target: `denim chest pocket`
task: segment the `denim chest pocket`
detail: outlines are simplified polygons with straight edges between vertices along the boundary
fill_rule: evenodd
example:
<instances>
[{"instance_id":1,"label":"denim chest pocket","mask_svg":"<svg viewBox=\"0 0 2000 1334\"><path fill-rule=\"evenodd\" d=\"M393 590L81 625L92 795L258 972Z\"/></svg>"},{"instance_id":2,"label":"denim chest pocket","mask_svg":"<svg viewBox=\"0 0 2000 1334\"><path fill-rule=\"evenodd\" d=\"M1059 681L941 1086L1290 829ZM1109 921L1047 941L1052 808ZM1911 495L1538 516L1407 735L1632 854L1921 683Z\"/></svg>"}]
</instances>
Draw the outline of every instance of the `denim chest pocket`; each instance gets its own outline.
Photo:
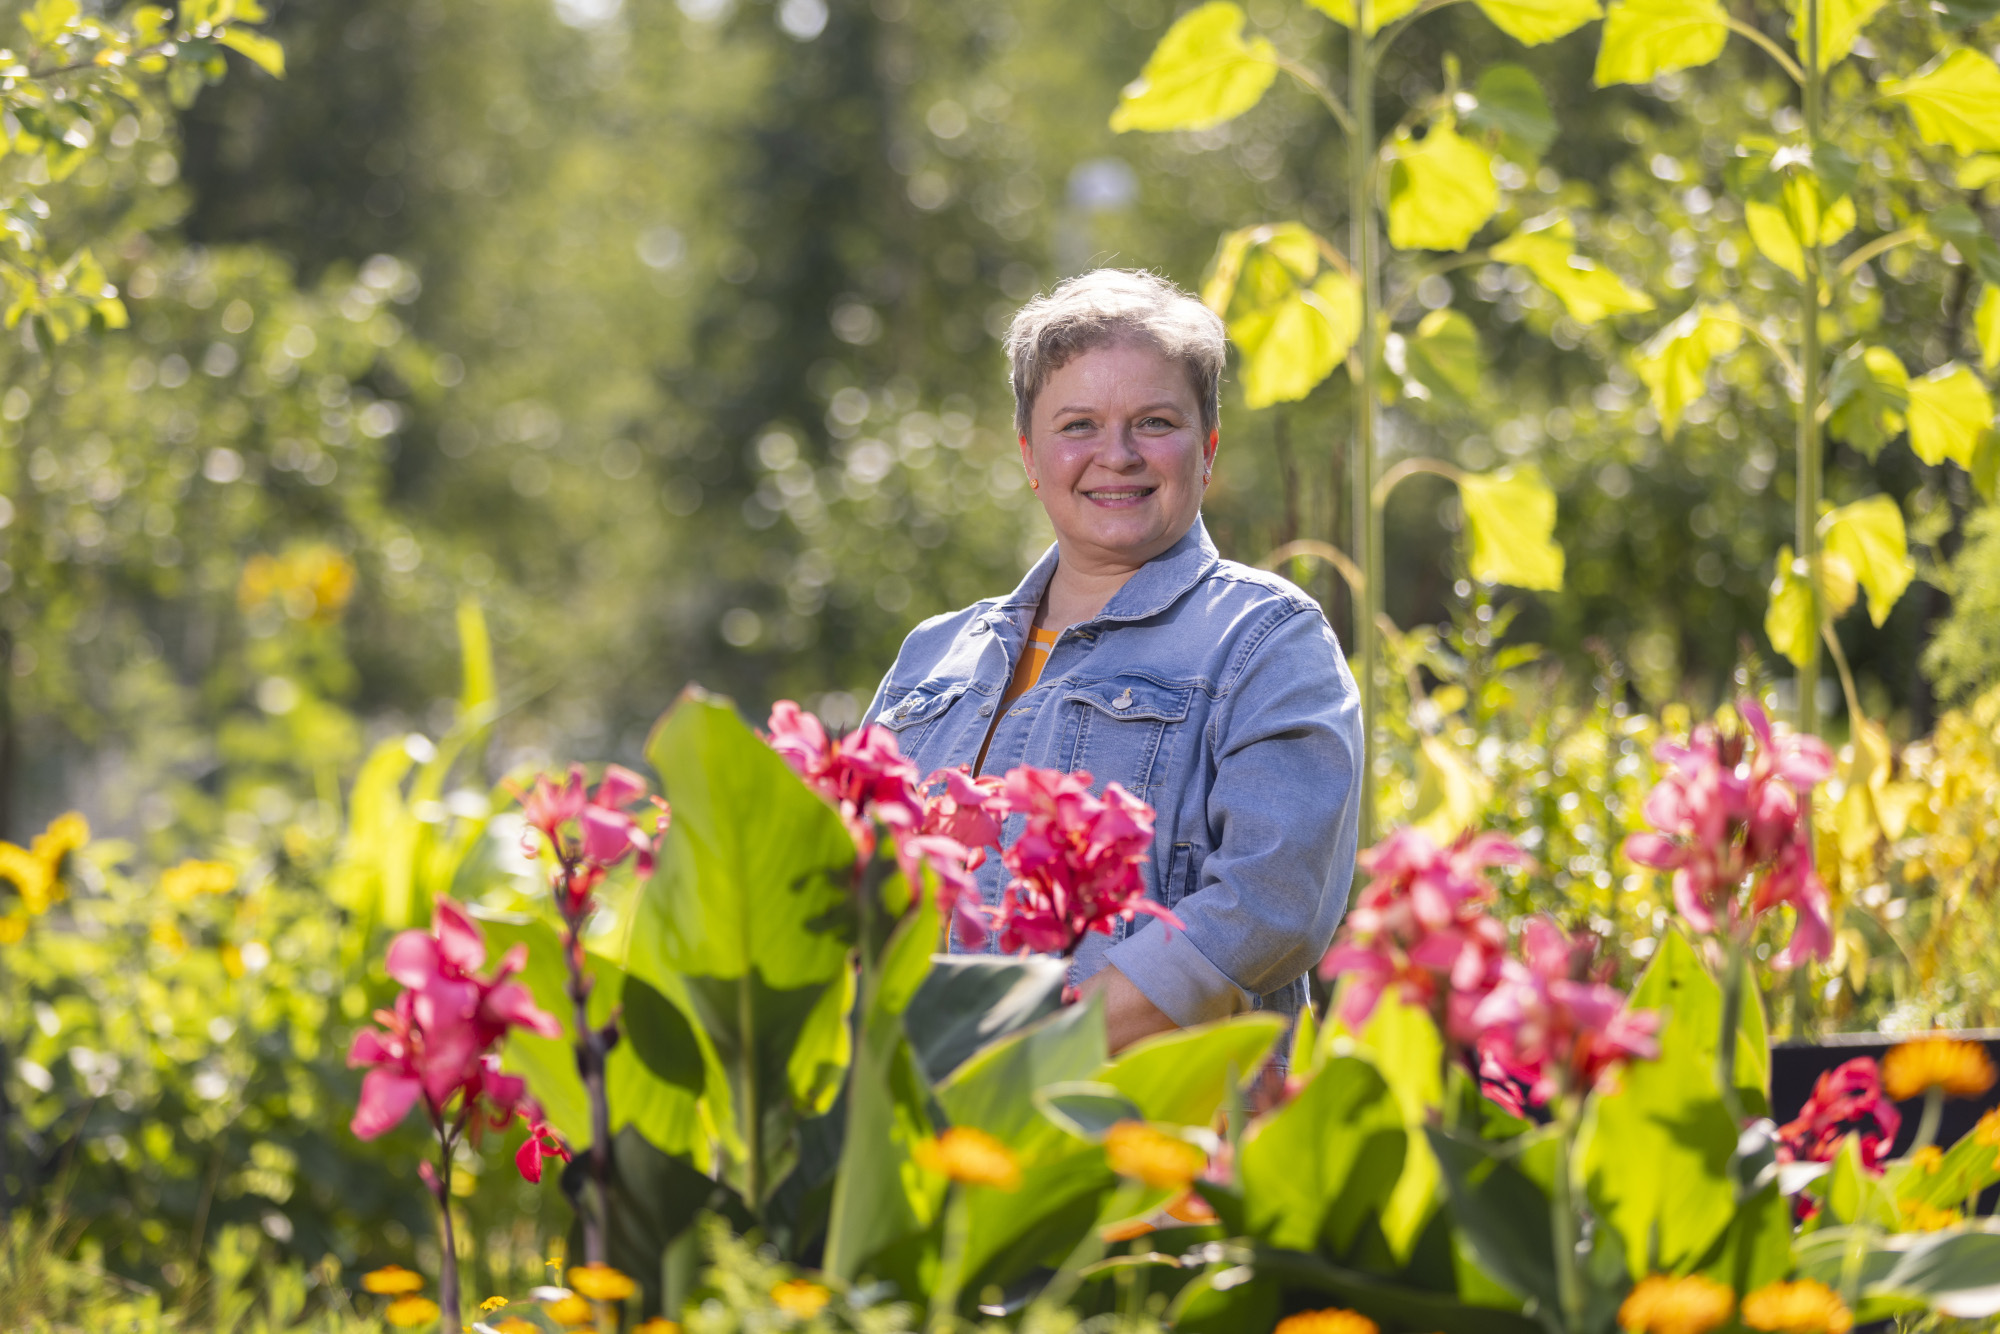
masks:
<instances>
[{"instance_id":1,"label":"denim chest pocket","mask_svg":"<svg viewBox=\"0 0 2000 1334\"><path fill-rule=\"evenodd\" d=\"M898 749L905 756L912 755L927 733L931 731L969 687L967 682L949 683L928 683L912 688L890 702L875 720L877 724L897 734Z\"/></svg>"},{"instance_id":2,"label":"denim chest pocket","mask_svg":"<svg viewBox=\"0 0 2000 1334\"><path fill-rule=\"evenodd\" d=\"M1063 695L1074 729L1069 769L1089 771L1100 784L1115 781L1157 808L1160 804L1160 789L1171 781L1164 742L1188 720L1194 688L1164 685L1145 677L1125 676L1072 684Z\"/></svg>"}]
</instances>

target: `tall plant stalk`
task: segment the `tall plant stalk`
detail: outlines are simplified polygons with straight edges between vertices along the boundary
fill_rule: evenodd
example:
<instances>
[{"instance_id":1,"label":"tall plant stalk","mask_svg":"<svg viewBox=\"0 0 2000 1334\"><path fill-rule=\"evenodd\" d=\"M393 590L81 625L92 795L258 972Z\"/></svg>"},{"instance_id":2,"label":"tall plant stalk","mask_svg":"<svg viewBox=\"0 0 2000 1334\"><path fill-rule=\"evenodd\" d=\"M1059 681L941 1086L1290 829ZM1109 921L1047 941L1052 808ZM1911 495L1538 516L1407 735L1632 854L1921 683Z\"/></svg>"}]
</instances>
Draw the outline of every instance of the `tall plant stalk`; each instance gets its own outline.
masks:
<instances>
[{"instance_id":1,"label":"tall plant stalk","mask_svg":"<svg viewBox=\"0 0 2000 1334\"><path fill-rule=\"evenodd\" d=\"M594 981L586 966L582 929L594 906L589 895L572 893L572 886L585 869L579 861L562 855L556 896L564 921L563 952L568 975L566 991L572 1005L576 1067L588 1099L592 1139L587 1151L588 1172L591 1201L578 1210L586 1264L608 1263L605 1235L609 1222L611 1148L606 1066L607 1058L619 1035L616 1017L599 1029L591 1024L587 1008Z\"/></svg>"},{"instance_id":2,"label":"tall plant stalk","mask_svg":"<svg viewBox=\"0 0 2000 1334\"><path fill-rule=\"evenodd\" d=\"M1377 465L1375 388L1380 354L1378 322L1379 282L1374 231L1374 184L1377 149L1374 122L1374 45L1369 36L1370 0L1354 0L1353 24L1349 32L1349 206L1352 252L1360 305L1360 328L1354 353L1352 445L1348 452L1352 532L1349 545L1359 561L1363 578L1353 593L1355 657L1362 721L1359 846L1375 843L1374 762L1378 703L1378 621L1383 605L1383 566L1379 519L1374 497Z\"/></svg>"},{"instance_id":3,"label":"tall plant stalk","mask_svg":"<svg viewBox=\"0 0 2000 1334\"><path fill-rule=\"evenodd\" d=\"M1820 419L1822 353L1819 326L1823 260L1821 241L1823 205L1817 180L1820 165L1823 77L1820 46L1821 0L1804 0L1802 70L1804 134L1814 180L1815 209L1800 240L1802 253L1800 358L1800 406L1797 427L1795 542L1798 553L1805 562L1811 598L1811 624L1818 626L1822 617L1823 591L1819 559L1818 514L1822 489L1823 454ZM1796 726L1804 734L1819 733L1818 691L1821 666L1819 636L1807 636L1806 655L1797 675Z\"/></svg>"}]
</instances>

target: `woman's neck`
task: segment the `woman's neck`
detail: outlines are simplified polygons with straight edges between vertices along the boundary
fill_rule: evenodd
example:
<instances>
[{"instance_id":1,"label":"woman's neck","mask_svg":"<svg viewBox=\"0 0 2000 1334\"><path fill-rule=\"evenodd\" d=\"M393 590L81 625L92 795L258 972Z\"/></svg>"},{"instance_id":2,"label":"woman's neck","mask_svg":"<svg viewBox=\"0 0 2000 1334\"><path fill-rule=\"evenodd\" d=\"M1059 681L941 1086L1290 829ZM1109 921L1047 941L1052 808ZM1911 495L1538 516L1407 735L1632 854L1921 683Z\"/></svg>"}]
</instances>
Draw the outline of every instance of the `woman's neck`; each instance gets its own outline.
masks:
<instances>
[{"instance_id":1,"label":"woman's neck","mask_svg":"<svg viewBox=\"0 0 2000 1334\"><path fill-rule=\"evenodd\" d=\"M1096 616L1137 571L1139 566L1087 567L1059 555L1058 564L1051 577L1035 621L1037 629L1059 631Z\"/></svg>"}]
</instances>

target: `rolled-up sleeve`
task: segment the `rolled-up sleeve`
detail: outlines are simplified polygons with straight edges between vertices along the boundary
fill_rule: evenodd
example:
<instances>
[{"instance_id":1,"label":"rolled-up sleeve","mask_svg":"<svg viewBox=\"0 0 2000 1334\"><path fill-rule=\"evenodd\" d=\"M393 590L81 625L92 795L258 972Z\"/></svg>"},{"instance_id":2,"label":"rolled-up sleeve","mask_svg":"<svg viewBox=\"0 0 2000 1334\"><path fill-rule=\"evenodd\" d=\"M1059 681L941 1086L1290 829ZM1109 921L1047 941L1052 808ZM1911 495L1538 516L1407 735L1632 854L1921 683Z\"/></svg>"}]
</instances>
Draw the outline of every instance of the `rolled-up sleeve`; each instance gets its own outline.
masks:
<instances>
[{"instance_id":1,"label":"rolled-up sleeve","mask_svg":"<svg viewBox=\"0 0 2000 1334\"><path fill-rule=\"evenodd\" d=\"M1325 954L1345 910L1357 852L1361 739L1358 694L1332 629L1317 608L1302 608L1280 622L1252 649L1210 716L1207 746L1214 770L1206 806L1209 846L1197 887L1173 906L1183 930L1150 920L1105 956L1160 1010L1182 1027L1252 1008L1255 997L1278 990L1308 971Z\"/></svg>"}]
</instances>

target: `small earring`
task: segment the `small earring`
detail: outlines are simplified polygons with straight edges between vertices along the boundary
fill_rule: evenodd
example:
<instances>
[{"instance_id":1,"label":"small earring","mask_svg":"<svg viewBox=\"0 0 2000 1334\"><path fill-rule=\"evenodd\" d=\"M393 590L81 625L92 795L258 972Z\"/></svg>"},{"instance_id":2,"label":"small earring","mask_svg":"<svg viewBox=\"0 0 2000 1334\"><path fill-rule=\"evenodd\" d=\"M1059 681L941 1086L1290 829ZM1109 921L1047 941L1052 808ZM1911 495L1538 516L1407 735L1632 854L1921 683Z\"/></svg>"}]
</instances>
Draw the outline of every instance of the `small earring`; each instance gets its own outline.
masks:
<instances>
[{"instance_id":1,"label":"small earring","mask_svg":"<svg viewBox=\"0 0 2000 1334\"><path fill-rule=\"evenodd\" d=\"M1031 478L1030 481L1031 490L1038 492L1039 491L1040 483L1038 479Z\"/></svg>"}]
</instances>

